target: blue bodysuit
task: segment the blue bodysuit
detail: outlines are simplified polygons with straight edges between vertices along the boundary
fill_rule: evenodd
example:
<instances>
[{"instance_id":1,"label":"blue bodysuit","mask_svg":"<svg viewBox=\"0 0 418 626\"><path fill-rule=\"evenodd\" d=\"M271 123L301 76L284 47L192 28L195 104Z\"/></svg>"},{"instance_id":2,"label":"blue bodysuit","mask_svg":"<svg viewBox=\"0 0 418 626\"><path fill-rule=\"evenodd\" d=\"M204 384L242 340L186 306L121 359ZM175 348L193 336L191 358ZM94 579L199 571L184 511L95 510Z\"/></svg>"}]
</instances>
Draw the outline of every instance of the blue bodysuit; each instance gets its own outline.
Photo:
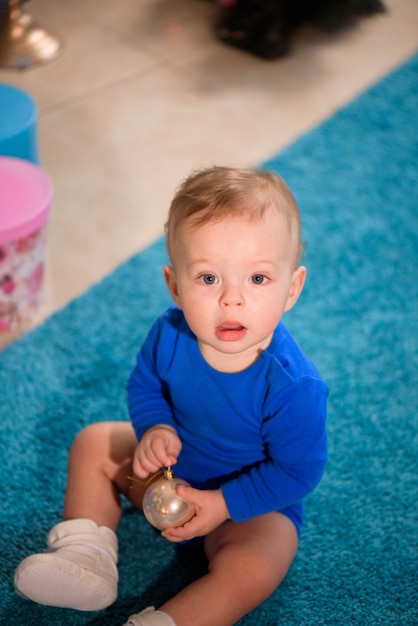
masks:
<instances>
[{"instance_id":1,"label":"blue bodysuit","mask_svg":"<svg viewBox=\"0 0 418 626\"><path fill-rule=\"evenodd\" d=\"M232 519L237 522L276 510L288 516L294 522L299 534L302 521L303 499L319 482L323 474L327 457L326 415L327 387L313 365L303 353L281 322L276 329L270 345L248 369L238 373L222 373L212 368L201 355L196 338L188 326L181 310L173 305L158 318L152 327L137 357L137 362L128 382L128 407L138 441L147 429L158 424L167 424L175 428L183 444L174 472L197 489L221 488Z\"/></svg>"}]
</instances>

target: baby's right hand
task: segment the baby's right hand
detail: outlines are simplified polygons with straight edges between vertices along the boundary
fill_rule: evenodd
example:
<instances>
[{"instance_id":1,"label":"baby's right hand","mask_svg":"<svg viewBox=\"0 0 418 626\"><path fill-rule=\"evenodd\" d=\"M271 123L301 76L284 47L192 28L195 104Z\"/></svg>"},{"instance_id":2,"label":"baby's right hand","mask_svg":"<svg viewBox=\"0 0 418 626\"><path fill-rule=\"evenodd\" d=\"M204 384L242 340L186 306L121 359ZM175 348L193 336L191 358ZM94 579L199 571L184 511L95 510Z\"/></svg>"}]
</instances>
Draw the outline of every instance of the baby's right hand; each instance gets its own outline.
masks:
<instances>
[{"instance_id":1,"label":"baby's right hand","mask_svg":"<svg viewBox=\"0 0 418 626\"><path fill-rule=\"evenodd\" d=\"M135 450L133 462L133 470L135 474L141 478L146 478L150 473L154 473L162 468L174 465L181 450L182 444L175 430L171 426L165 425L159 425L149 428L143 435Z\"/></svg>"}]
</instances>

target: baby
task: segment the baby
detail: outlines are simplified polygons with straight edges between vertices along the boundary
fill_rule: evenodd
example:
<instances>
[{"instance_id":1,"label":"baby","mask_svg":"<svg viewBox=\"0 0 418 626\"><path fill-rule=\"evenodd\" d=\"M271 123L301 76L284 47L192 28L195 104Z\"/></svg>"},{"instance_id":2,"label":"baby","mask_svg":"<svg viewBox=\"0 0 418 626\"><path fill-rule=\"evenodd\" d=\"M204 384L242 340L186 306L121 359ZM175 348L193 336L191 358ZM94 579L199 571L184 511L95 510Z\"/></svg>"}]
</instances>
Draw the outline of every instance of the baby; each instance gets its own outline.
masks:
<instances>
[{"instance_id":1,"label":"baby","mask_svg":"<svg viewBox=\"0 0 418 626\"><path fill-rule=\"evenodd\" d=\"M146 479L166 466L175 466L176 475L192 484L177 487L178 495L195 507L195 515L181 527L165 529L161 534L170 542L201 541L208 561L208 572L157 609L151 606L128 618L127 626L230 626L268 598L285 577L298 547L304 497L317 485L323 475L327 456L326 419L327 386L280 320L295 304L304 286L306 270L299 262L302 250L300 217L296 202L286 183L274 173L216 166L192 173L180 186L172 202L166 226L166 240L170 263L164 267L164 276L174 304L156 320L142 346L127 385L131 422L103 422L88 426L77 436L70 453L63 520L51 529L48 536L48 552L27 557L16 569L15 586L18 593L41 604L92 611L107 607L117 599L117 528L121 513L121 494L141 509ZM132 472L140 479L129 489Z\"/></svg>"}]
</instances>

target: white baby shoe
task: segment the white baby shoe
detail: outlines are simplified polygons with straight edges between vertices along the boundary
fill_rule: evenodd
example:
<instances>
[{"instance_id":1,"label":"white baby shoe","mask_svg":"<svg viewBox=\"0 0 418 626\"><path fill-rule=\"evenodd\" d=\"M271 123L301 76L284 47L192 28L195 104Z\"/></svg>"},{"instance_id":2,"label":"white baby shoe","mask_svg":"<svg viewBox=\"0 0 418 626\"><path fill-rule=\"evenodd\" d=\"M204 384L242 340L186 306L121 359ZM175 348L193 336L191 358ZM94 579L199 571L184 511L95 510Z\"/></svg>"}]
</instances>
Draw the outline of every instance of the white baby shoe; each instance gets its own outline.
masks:
<instances>
[{"instance_id":1,"label":"white baby shoe","mask_svg":"<svg viewBox=\"0 0 418 626\"><path fill-rule=\"evenodd\" d=\"M164 612L159 610L155 610L154 606L151 606L138 613L129 617L128 622L122 626L176 626L175 622L168 614Z\"/></svg>"},{"instance_id":2,"label":"white baby shoe","mask_svg":"<svg viewBox=\"0 0 418 626\"><path fill-rule=\"evenodd\" d=\"M103 609L113 603L117 597L118 572L116 567L118 550L117 537L111 529L103 526L98 527L91 519L76 519L59 523L51 529L48 535L48 549L45 553L32 555L23 560L16 570L14 581L16 592L25 598L43 605L89 611Z\"/></svg>"}]
</instances>

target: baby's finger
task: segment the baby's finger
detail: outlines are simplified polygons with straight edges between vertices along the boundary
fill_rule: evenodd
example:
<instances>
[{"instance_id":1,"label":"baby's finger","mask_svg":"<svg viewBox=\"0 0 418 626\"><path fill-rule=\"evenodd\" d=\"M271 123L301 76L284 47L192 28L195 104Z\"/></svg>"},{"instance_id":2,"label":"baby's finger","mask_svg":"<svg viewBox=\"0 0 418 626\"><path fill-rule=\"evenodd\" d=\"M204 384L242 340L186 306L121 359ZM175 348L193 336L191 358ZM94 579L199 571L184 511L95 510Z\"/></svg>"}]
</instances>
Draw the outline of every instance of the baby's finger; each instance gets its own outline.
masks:
<instances>
[{"instance_id":1,"label":"baby's finger","mask_svg":"<svg viewBox=\"0 0 418 626\"><path fill-rule=\"evenodd\" d=\"M163 537L172 542L188 541L198 536L202 536L202 535L198 519L195 517L188 522L183 526L168 528L161 533Z\"/></svg>"},{"instance_id":2,"label":"baby's finger","mask_svg":"<svg viewBox=\"0 0 418 626\"><path fill-rule=\"evenodd\" d=\"M141 477L145 477L149 474L157 471L161 468L161 464L158 459L152 451L148 451L147 453L143 451L138 451L135 457L133 465L133 469L136 474Z\"/></svg>"},{"instance_id":3,"label":"baby's finger","mask_svg":"<svg viewBox=\"0 0 418 626\"><path fill-rule=\"evenodd\" d=\"M177 460L176 456L169 452L166 448L166 442L162 439L158 438L153 441L152 446L152 451L155 461L160 463L159 467L166 466L174 465Z\"/></svg>"}]
</instances>

